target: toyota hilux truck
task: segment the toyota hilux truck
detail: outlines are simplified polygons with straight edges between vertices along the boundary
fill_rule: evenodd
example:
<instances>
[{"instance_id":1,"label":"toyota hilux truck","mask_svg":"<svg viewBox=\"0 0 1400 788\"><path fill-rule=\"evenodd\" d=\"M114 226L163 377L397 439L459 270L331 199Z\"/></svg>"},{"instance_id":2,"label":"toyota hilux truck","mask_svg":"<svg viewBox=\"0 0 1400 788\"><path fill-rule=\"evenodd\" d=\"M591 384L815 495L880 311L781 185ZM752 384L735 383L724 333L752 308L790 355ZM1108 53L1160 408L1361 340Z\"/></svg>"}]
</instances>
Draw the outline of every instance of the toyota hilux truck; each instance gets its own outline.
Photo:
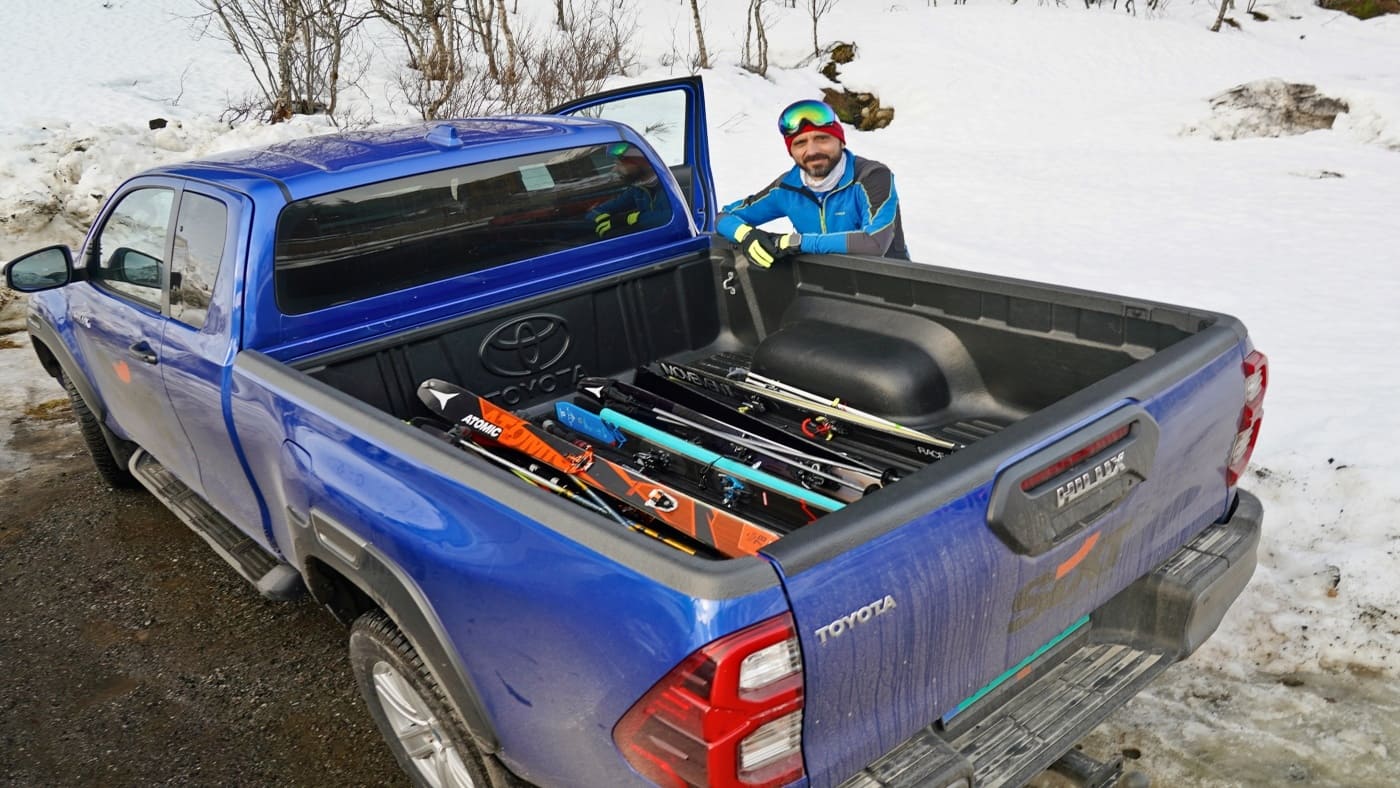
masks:
<instances>
[{"instance_id":1,"label":"toyota hilux truck","mask_svg":"<svg viewBox=\"0 0 1400 788\"><path fill-rule=\"evenodd\" d=\"M268 598L309 594L347 625L352 672L389 747L415 783L434 786L986 786L1023 784L1051 767L1082 784L1110 784L1120 769L1075 750L1082 736L1211 635L1254 571L1263 510L1239 484L1258 434L1268 370L1240 321L1225 314L930 265L860 256L799 255L759 270L713 236L716 213L700 80L688 78L601 93L542 115L458 120L320 136L150 169L113 191L78 251L52 246L9 262L5 282L30 296L27 326L42 367L64 385L98 472L109 485L146 487Z\"/></svg>"}]
</instances>

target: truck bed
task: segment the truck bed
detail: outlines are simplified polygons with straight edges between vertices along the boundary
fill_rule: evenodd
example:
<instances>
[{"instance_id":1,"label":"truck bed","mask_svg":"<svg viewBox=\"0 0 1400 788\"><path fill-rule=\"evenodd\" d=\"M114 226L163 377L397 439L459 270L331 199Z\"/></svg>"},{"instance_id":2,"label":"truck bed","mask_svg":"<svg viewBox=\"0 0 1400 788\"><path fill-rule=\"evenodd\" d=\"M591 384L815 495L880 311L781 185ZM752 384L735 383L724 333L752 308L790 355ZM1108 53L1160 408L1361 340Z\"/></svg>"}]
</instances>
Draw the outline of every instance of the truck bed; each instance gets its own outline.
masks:
<instances>
[{"instance_id":1,"label":"truck bed","mask_svg":"<svg viewBox=\"0 0 1400 788\"><path fill-rule=\"evenodd\" d=\"M732 252L715 250L480 314L300 362L297 366L323 382L405 422L432 417L416 395L420 383L431 378L446 380L539 421L549 415L555 402L572 398L582 377L598 376L630 381L638 368L661 360L723 375L727 369L746 368L864 409L964 448L1185 339L1212 318L1154 305L1138 306L1087 293L894 261L804 257L785 268L739 272ZM919 469L875 452L862 456L907 473ZM947 452L929 455L931 465Z\"/></svg>"}]
</instances>

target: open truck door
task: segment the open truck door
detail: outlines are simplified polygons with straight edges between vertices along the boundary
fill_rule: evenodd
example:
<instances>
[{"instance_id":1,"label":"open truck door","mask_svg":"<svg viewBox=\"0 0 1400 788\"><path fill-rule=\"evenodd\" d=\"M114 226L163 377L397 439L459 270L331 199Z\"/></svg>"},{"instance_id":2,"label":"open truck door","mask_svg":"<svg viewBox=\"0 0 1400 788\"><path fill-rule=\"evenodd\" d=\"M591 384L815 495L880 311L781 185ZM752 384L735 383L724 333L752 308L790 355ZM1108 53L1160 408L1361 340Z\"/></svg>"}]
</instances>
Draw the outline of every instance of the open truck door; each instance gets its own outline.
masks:
<instances>
[{"instance_id":1,"label":"open truck door","mask_svg":"<svg viewBox=\"0 0 1400 788\"><path fill-rule=\"evenodd\" d=\"M576 115L626 124L645 138L661 157L676 179L685 195L697 228L704 232L713 232L717 208L709 157L703 87L699 76L629 86L587 96L548 110L549 114Z\"/></svg>"}]
</instances>

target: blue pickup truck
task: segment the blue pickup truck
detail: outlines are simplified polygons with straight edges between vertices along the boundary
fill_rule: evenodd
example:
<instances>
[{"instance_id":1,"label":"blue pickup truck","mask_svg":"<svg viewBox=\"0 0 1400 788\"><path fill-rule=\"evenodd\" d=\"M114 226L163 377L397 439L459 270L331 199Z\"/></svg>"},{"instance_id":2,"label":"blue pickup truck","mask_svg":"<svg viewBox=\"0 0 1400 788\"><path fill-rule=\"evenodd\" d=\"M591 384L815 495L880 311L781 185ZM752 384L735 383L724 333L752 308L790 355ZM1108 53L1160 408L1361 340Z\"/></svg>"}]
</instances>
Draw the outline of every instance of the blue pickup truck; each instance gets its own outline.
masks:
<instances>
[{"instance_id":1,"label":"blue pickup truck","mask_svg":"<svg viewBox=\"0 0 1400 788\"><path fill-rule=\"evenodd\" d=\"M1085 733L1209 637L1254 570L1262 513L1258 500L1237 487L1258 433L1268 368L1236 318L1206 311L896 260L803 254L760 271L716 238L701 82L693 77L598 94L541 116L463 120L323 136L158 168L131 178L112 194L78 252L50 246L7 265L7 286L31 294L28 328L43 369L63 383L98 471L109 485L147 487L268 598L310 594L349 627L349 658L370 712L415 783L433 786L929 786L1020 785L1051 767L1082 784L1109 785L1120 769L1073 749ZM587 398L605 390L686 407L638 409L628 418ZM592 414L617 435L573 431L560 421ZM600 482L602 468L633 484L634 500ZM459 394L471 413L444 417Z\"/></svg>"}]
</instances>

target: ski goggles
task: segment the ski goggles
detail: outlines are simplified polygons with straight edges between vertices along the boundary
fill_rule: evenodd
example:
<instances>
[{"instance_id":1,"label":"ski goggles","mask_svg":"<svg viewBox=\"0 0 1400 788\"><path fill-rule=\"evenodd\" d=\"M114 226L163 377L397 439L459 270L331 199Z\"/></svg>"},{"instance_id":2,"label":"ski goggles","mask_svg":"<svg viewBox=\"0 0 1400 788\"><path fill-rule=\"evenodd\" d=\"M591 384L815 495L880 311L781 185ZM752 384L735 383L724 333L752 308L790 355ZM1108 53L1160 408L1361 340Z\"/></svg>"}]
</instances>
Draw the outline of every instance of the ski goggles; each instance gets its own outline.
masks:
<instances>
[{"instance_id":1,"label":"ski goggles","mask_svg":"<svg viewBox=\"0 0 1400 788\"><path fill-rule=\"evenodd\" d=\"M837 123L838 119L833 109L825 103L815 100L803 100L789 105L779 116L778 127L784 138L792 137L806 126L821 127Z\"/></svg>"},{"instance_id":2,"label":"ski goggles","mask_svg":"<svg viewBox=\"0 0 1400 788\"><path fill-rule=\"evenodd\" d=\"M642 158L646 158L640 149L628 142L619 142L609 145L606 150L608 154L615 158L631 157Z\"/></svg>"}]
</instances>

